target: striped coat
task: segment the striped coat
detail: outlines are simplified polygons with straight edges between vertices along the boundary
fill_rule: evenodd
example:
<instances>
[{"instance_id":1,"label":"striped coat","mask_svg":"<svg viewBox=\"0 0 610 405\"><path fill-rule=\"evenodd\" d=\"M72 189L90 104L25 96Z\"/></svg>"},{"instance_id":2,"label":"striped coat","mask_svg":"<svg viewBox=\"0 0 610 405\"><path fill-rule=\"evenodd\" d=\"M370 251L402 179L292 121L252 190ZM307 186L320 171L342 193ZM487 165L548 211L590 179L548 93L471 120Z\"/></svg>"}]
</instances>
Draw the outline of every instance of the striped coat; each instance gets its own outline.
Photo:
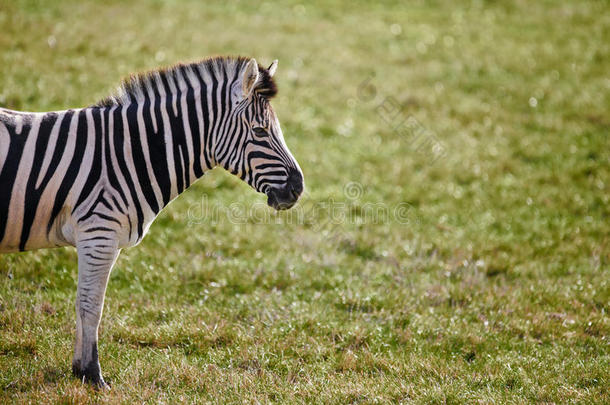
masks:
<instances>
[{"instance_id":1,"label":"striped coat","mask_svg":"<svg viewBox=\"0 0 610 405\"><path fill-rule=\"evenodd\" d=\"M97 354L97 334L108 276L121 248L133 246L140 242L159 211L208 170L219 165L244 180L256 190L267 195L269 205L277 209L289 208L296 202L303 190L303 176L298 165L285 144L278 120L269 101L277 92L273 77L278 62L265 69L259 66L253 58L214 58L133 76L122 84L117 93L88 108L44 113L25 113L0 108L0 253L63 246L77 246L79 277L76 302L77 326L72 372L100 387L107 387L102 377Z\"/></svg>"}]
</instances>

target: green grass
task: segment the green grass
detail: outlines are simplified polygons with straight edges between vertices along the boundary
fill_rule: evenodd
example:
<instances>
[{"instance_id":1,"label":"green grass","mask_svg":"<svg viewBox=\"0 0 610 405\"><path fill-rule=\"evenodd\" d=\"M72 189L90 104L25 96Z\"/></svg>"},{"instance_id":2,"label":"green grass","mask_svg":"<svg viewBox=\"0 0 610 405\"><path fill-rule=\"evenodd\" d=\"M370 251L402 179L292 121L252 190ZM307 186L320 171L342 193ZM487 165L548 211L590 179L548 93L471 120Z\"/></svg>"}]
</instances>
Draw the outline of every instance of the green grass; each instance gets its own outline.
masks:
<instances>
[{"instance_id":1,"label":"green grass","mask_svg":"<svg viewBox=\"0 0 610 405\"><path fill-rule=\"evenodd\" d=\"M278 57L279 95L274 102L288 143L304 170L308 191L298 211L306 220L260 208L243 221L232 221L225 208L261 205L265 198L221 170L214 170L168 207L139 246L123 252L111 277L100 334L101 367L114 389L100 394L70 377L77 267L73 248L0 256L0 402L257 402L372 403L376 402L481 403L610 403L610 383L610 8L605 1L559 1L269 2L259 7L247 2L152 1L110 2L0 0L0 106L26 110L50 110L87 105L106 95L130 72L215 54L249 54L265 64ZM396 119L385 122L392 102L400 106L396 117L413 117L446 151L436 162L428 149L417 150ZM217 217L199 218L201 206L219 209ZM347 217L342 221L324 208L332 206Z\"/></svg>"}]
</instances>

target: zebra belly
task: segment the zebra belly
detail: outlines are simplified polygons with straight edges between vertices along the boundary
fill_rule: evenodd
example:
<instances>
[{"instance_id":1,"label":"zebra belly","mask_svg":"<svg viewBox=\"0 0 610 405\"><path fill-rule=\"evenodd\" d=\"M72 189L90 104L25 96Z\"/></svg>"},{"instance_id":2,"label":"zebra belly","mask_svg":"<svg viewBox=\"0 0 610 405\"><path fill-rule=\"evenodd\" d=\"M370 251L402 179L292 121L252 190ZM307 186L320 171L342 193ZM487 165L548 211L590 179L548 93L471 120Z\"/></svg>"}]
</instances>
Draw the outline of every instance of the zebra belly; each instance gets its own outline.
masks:
<instances>
[{"instance_id":1,"label":"zebra belly","mask_svg":"<svg viewBox=\"0 0 610 405\"><path fill-rule=\"evenodd\" d=\"M32 203L24 200L14 193L9 210L9 215L6 221L4 236L0 242L0 252L13 252L65 246L72 244L63 236L62 228L65 216L64 212L70 209L64 208L54 223L50 227L49 224L51 211L49 206L54 202L49 200L39 202L36 207L31 207Z\"/></svg>"}]
</instances>

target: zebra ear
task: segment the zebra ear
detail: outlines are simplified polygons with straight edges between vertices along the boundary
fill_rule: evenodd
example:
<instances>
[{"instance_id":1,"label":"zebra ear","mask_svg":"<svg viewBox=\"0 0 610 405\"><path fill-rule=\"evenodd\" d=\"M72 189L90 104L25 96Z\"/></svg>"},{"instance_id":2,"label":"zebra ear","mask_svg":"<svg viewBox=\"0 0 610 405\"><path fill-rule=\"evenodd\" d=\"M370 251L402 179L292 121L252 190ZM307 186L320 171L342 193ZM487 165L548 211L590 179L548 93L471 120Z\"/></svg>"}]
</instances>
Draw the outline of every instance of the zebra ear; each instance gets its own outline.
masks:
<instances>
[{"instance_id":1,"label":"zebra ear","mask_svg":"<svg viewBox=\"0 0 610 405\"><path fill-rule=\"evenodd\" d=\"M270 77L273 77L276 71L278 63L278 59L274 60L270 66L269 65L268 72Z\"/></svg>"},{"instance_id":2,"label":"zebra ear","mask_svg":"<svg viewBox=\"0 0 610 405\"><path fill-rule=\"evenodd\" d=\"M255 59L253 57L247 64L243 74L242 83L242 90L244 98L249 97L258 79L259 74L258 65Z\"/></svg>"}]
</instances>

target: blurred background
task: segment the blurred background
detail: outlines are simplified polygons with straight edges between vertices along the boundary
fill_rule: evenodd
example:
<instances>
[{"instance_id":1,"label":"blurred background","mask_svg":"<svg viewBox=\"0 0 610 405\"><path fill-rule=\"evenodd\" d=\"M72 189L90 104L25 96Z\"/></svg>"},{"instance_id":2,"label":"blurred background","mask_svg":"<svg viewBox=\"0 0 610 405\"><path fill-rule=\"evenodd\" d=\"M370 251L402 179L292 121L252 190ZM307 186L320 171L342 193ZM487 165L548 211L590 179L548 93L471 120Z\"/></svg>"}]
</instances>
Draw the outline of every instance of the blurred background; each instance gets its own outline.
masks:
<instances>
[{"instance_id":1,"label":"blurred background","mask_svg":"<svg viewBox=\"0 0 610 405\"><path fill-rule=\"evenodd\" d=\"M280 1L276 2L145 0L103 2L0 0L0 107L34 112L88 106L109 94L128 74L214 55L254 56L265 67L277 58L279 95L273 100L288 145L304 170L307 192L295 210L278 214L265 207L265 198L219 168L212 171L163 211L140 246L123 252L111 277L100 334L102 369L115 387L109 394L94 393L70 377L77 253L72 248L0 256L0 401L99 401L364 402L610 402L609 300L610 62L610 8L606 1Z\"/></svg>"}]
</instances>

